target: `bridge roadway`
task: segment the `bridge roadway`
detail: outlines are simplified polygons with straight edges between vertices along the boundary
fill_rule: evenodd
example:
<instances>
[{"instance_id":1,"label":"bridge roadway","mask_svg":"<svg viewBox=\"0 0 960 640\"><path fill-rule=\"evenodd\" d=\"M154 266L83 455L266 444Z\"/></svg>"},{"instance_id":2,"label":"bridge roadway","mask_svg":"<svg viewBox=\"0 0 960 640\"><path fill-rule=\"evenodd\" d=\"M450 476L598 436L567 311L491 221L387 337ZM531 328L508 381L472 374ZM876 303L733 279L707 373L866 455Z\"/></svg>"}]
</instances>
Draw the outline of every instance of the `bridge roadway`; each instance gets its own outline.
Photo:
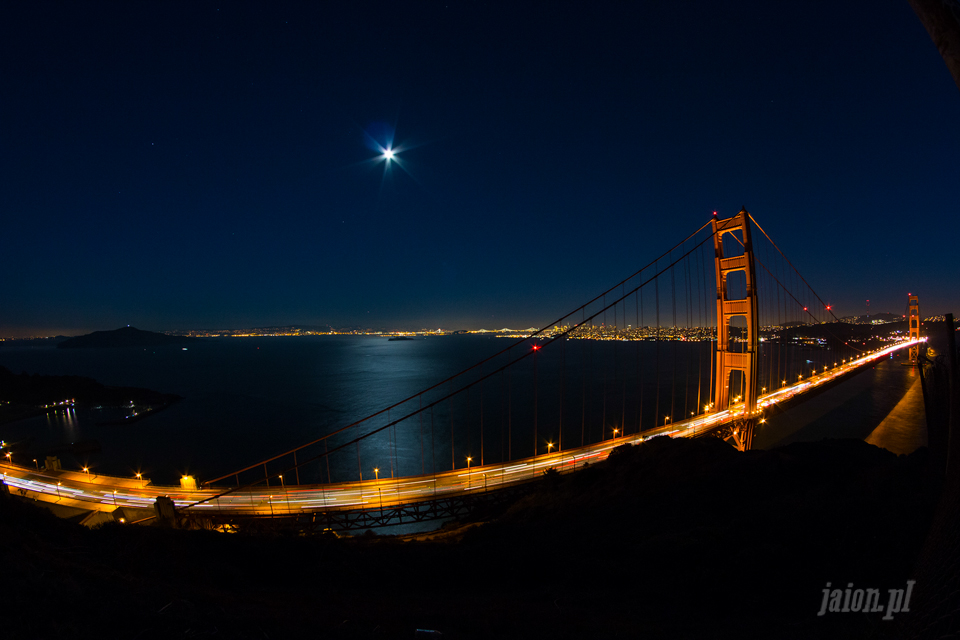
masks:
<instances>
[{"instance_id":1,"label":"bridge roadway","mask_svg":"<svg viewBox=\"0 0 960 640\"><path fill-rule=\"evenodd\" d=\"M112 512L121 507L152 509L158 496L169 496L177 507L198 515L204 512L226 512L230 515L282 516L334 510L371 510L491 490L530 481L548 469L568 472L606 458L614 447L640 442L657 436L696 437L710 432L742 415L742 403L724 411L703 414L636 434L629 434L582 447L499 464L493 464L418 476L335 483L323 485L258 486L232 490L228 488L188 490L173 486L154 486L147 480L113 477L79 472L38 470L10 463L0 464L0 476L11 492L28 498L94 511ZM766 407L804 393L910 345L913 341L905 340L772 392L761 394L759 404Z\"/></svg>"}]
</instances>

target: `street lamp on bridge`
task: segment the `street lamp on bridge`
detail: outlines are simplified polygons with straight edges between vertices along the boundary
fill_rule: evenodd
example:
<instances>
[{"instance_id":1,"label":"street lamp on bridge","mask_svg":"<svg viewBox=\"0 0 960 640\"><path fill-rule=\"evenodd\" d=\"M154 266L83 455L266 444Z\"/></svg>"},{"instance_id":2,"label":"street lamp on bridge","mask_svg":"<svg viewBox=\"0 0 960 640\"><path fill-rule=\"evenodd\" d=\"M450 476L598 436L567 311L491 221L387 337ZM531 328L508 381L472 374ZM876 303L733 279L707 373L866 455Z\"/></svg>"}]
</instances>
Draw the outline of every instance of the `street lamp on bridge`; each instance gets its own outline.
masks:
<instances>
[{"instance_id":1,"label":"street lamp on bridge","mask_svg":"<svg viewBox=\"0 0 960 640\"><path fill-rule=\"evenodd\" d=\"M375 466L374 470L375 474L375 480L377 485L378 491L379 504L382 517L382 489L379 485L379 468Z\"/></svg>"}]
</instances>

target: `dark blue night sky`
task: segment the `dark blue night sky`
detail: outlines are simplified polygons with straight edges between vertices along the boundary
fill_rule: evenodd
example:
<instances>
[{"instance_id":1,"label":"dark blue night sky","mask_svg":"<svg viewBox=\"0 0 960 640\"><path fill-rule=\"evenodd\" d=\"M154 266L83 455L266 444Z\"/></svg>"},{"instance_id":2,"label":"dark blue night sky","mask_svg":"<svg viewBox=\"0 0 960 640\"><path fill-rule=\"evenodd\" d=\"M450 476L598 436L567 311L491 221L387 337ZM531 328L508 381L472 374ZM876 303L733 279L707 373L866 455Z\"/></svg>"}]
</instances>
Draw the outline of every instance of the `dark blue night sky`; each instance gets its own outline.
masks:
<instances>
[{"instance_id":1,"label":"dark blue night sky","mask_svg":"<svg viewBox=\"0 0 960 640\"><path fill-rule=\"evenodd\" d=\"M960 93L919 20L905 1L827 3L573 2L7 3L0 11L0 165L2 203L0 336L74 334L128 324L151 330L237 328L291 323L404 327L482 328L540 325L613 284L705 223L715 209L724 217L746 206L839 316L880 311L903 312L908 291L920 294L923 315L960 311L956 223L960 199ZM375 160L392 137L400 164Z\"/></svg>"}]
</instances>

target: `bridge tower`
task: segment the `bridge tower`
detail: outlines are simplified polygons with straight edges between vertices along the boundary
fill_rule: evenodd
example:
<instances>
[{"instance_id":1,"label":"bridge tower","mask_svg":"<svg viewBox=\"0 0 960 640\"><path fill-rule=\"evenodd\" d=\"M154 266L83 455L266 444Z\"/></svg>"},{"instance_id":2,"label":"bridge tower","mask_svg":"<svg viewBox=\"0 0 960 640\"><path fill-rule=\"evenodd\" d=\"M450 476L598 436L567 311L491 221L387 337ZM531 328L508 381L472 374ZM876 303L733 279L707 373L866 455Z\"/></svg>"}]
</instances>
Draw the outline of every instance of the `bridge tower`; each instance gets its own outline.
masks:
<instances>
[{"instance_id":1,"label":"bridge tower","mask_svg":"<svg viewBox=\"0 0 960 640\"><path fill-rule=\"evenodd\" d=\"M909 320L909 338L919 340L920 336L919 329L920 325L918 296L910 294L908 294ZM914 364L918 363L919 348L919 344L914 344L909 351L909 363Z\"/></svg>"},{"instance_id":2,"label":"bridge tower","mask_svg":"<svg viewBox=\"0 0 960 640\"><path fill-rule=\"evenodd\" d=\"M715 269L717 285L717 329L715 390L713 411L721 411L729 408L731 375L735 371L741 372L743 387L743 412L739 420L719 434L726 439L731 437L738 450L745 451L751 448L754 428L759 414L757 409L759 342L759 319L756 276L749 213L743 209L731 218L720 220L715 218L712 223L715 252ZM732 273L744 271L746 297L739 299L729 299L727 277ZM745 342L731 341L730 322L734 317L743 317L746 322ZM729 256L725 255L723 237L730 232L738 240L743 254Z\"/></svg>"}]
</instances>

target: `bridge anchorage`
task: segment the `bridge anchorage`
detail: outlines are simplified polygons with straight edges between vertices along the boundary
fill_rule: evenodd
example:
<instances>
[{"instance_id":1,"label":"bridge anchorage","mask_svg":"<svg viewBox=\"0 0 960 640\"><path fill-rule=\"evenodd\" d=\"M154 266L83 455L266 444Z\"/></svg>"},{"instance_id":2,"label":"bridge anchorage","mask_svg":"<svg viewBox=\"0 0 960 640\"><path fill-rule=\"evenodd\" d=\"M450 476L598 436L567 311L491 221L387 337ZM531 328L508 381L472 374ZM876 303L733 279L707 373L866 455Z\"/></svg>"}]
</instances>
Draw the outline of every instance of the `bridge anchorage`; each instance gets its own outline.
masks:
<instances>
[{"instance_id":1,"label":"bridge anchorage","mask_svg":"<svg viewBox=\"0 0 960 640\"><path fill-rule=\"evenodd\" d=\"M741 391L734 399L743 401L740 417L718 430L715 435L733 443L740 452L751 449L754 429L763 414L757 409L758 389L759 319L755 264L749 214L745 208L731 218L712 220L717 293L716 385L712 410L717 413L731 408L731 386ZM742 272L744 280L745 297L734 299L729 298L728 277L737 276ZM746 329L738 327L738 339L731 340L731 320L743 317ZM724 239L728 233L734 241L724 246Z\"/></svg>"}]
</instances>

